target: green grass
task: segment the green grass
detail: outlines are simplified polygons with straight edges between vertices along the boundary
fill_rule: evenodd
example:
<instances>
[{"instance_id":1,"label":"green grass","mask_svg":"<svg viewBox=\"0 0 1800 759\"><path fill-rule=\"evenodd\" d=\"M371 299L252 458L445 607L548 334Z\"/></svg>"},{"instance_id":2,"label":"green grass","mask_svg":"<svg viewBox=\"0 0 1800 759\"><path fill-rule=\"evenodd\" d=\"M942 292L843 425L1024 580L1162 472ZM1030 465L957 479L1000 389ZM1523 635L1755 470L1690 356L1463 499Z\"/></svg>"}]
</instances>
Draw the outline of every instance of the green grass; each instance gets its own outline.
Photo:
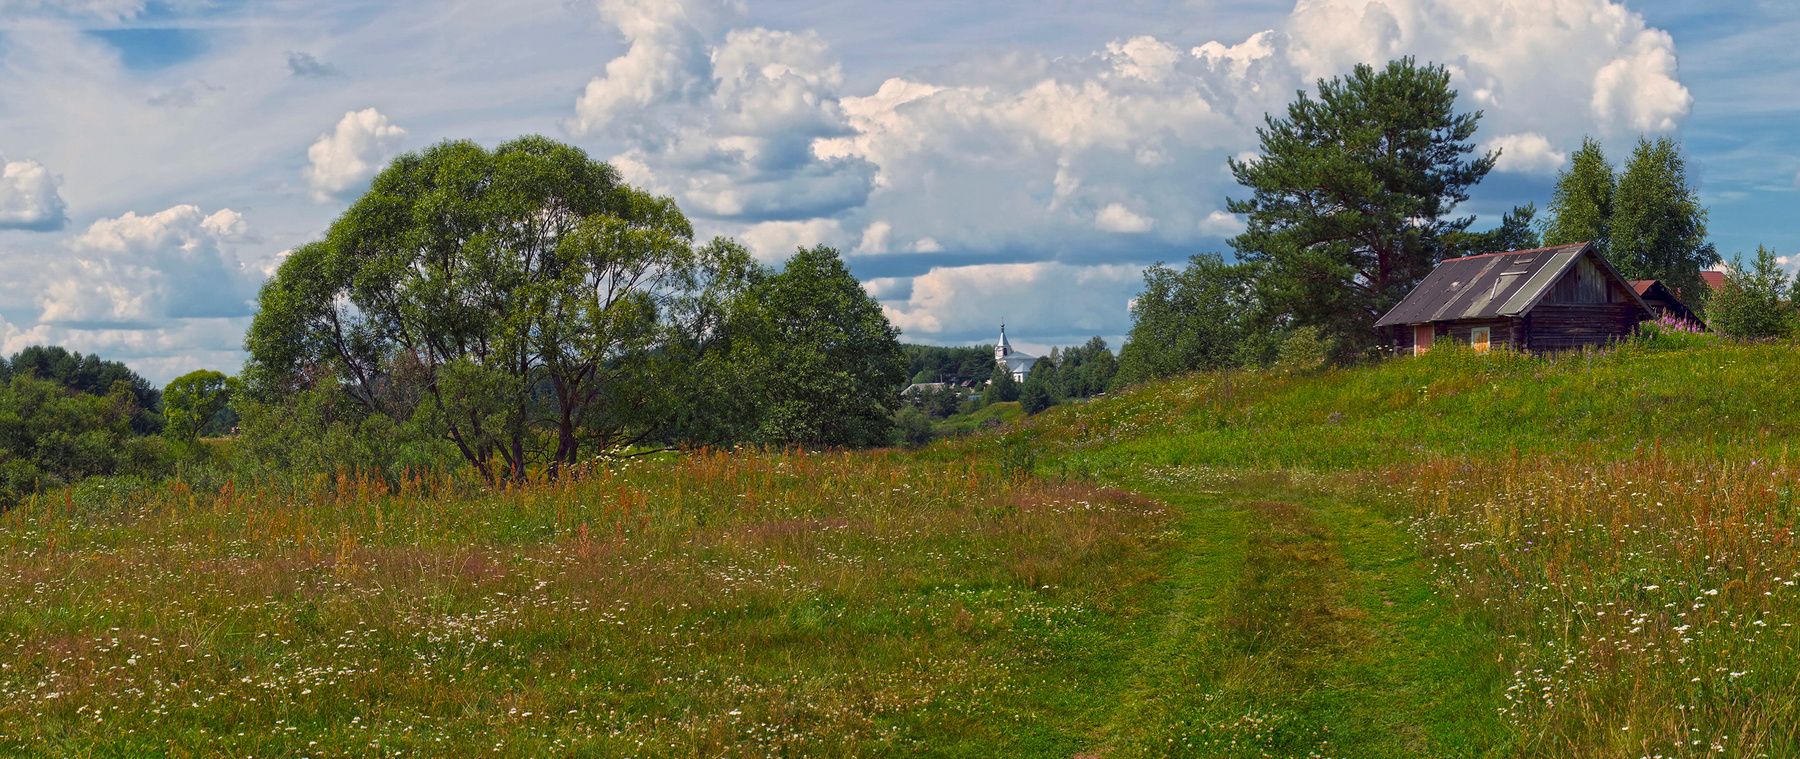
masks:
<instances>
[{"instance_id":1,"label":"green grass","mask_svg":"<svg viewBox=\"0 0 1800 759\"><path fill-rule=\"evenodd\" d=\"M1735 346L1705 341L1544 358L1447 350L1348 371L1201 374L1026 418L1010 403L983 410L1007 425L916 451L691 453L592 471L576 480L494 492L455 476L388 485L354 478L194 490L187 485L95 480L0 516L0 756L312 756L1591 757L1779 757L1800 753L1800 558L1791 533L1800 504L1800 456L1791 455L1800 360L1791 344Z\"/></svg>"}]
</instances>

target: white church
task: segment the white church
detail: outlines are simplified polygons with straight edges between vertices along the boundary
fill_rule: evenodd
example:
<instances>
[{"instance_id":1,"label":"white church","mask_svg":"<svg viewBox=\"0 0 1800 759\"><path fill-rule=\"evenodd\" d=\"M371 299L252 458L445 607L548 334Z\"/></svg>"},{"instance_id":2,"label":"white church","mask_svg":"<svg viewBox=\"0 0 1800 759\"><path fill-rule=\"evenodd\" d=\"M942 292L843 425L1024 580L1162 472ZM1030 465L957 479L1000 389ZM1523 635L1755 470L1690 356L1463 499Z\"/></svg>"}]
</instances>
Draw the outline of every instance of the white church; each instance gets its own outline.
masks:
<instances>
[{"instance_id":1,"label":"white church","mask_svg":"<svg viewBox=\"0 0 1800 759\"><path fill-rule=\"evenodd\" d=\"M1013 350L1006 337L1004 323L1001 327L1000 339L995 348L995 356L998 366L1004 367L1013 374L1015 380L1022 383L1031 370L1038 358Z\"/></svg>"}]
</instances>

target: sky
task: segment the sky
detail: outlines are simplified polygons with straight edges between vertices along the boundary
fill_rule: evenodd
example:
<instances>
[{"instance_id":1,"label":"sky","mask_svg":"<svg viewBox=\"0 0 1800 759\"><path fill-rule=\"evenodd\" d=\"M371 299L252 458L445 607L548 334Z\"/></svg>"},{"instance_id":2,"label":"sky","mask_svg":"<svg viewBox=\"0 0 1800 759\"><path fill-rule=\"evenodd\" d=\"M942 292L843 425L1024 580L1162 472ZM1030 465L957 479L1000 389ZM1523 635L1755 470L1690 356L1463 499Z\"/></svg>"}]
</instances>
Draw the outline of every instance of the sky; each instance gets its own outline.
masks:
<instances>
[{"instance_id":1,"label":"sky","mask_svg":"<svg viewBox=\"0 0 1800 759\"><path fill-rule=\"evenodd\" d=\"M1003 319L1014 346L1037 354L1099 334L1119 346L1145 266L1228 249L1243 220L1224 211L1227 197L1242 197L1225 160L1255 154L1255 128L1316 80L1409 54L1449 68L1462 110L1482 110L1479 146L1503 151L1496 170L1460 209L1486 228L1517 203L1547 204L1556 173L1585 136L1597 137L1620 164L1641 135L1682 141L1719 250L1728 257L1766 245L1800 265L1800 129L1800 4L1790 0L1284 0L1020 0L877 2L838 0L398 0L358 3L311 0L0 0L0 353L48 343L122 360L158 384L198 367L237 372L258 286L293 247L317 239L393 156L451 138L492 146L524 134L546 134L614 164L630 183L676 198L702 238L733 236L771 265L809 244L834 245L909 342L954 345L993 342Z\"/></svg>"}]
</instances>

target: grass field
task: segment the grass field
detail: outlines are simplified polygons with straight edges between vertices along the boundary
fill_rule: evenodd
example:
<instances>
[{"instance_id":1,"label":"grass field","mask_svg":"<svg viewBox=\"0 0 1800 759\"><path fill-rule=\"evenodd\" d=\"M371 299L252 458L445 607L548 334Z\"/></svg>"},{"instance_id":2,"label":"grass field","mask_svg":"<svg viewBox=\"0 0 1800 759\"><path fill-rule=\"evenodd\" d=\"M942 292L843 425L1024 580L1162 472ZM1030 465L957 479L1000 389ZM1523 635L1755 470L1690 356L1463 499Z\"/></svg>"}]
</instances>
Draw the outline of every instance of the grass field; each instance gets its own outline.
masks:
<instances>
[{"instance_id":1,"label":"grass field","mask_svg":"<svg viewBox=\"0 0 1800 759\"><path fill-rule=\"evenodd\" d=\"M1800 363L1791 345L1627 349L1544 359L1447 351L1350 371L1204 374L1049 412L915 452L702 452L594 469L574 479L494 492L457 477L232 484L222 489L93 480L0 516L0 754L15 756L257 756L1782 757L1800 754L1799 561L1790 533L1800 504L1800 456L1790 455Z\"/></svg>"}]
</instances>

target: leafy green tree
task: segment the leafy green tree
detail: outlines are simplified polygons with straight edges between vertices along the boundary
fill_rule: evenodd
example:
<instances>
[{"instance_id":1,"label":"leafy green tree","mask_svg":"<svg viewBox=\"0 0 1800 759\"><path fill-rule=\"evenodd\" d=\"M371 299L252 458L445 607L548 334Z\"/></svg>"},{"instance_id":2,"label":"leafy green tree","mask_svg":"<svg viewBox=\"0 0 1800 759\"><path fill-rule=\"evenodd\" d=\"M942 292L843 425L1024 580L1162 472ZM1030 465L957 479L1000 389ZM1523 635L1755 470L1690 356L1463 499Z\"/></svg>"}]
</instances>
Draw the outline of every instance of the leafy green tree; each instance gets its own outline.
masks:
<instances>
[{"instance_id":1,"label":"leafy green tree","mask_svg":"<svg viewBox=\"0 0 1800 759\"><path fill-rule=\"evenodd\" d=\"M1785 338L1795 335L1797 313L1791 300L1793 284L1778 263L1774 253L1759 245L1752 267L1746 268L1740 255L1727 265L1725 286L1711 295L1705 312L1710 327L1727 336L1742 339Z\"/></svg>"},{"instance_id":2,"label":"leafy green tree","mask_svg":"<svg viewBox=\"0 0 1800 759\"><path fill-rule=\"evenodd\" d=\"M200 436L213 418L226 409L237 382L220 372L209 370L196 370L175 379L162 391L165 423L164 435L174 440L191 441Z\"/></svg>"},{"instance_id":3,"label":"leafy green tree","mask_svg":"<svg viewBox=\"0 0 1800 759\"><path fill-rule=\"evenodd\" d=\"M1677 292L1698 293L1703 290L1700 271L1721 261L1714 246L1706 241L1708 211L1699 204L1697 190L1688 183L1685 160L1677 143L1667 137L1652 141L1641 138L1620 180L1612 219L1609 259L1628 280L1657 279Z\"/></svg>"},{"instance_id":4,"label":"leafy green tree","mask_svg":"<svg viewBox=\"0 0 1800 759\"><path fill-rule=\"evenodd\" d=\"M136 434L155 434L161 430L163 421L158 412L161 406L160 391L121 362L103 360L97 355L83 355L60 346L28 346L3 364L7 365L4 378L27 376L56 383L69 390L93 396L108 396L118 382L124 382L132 396L135 411L131 424Z\"/></svg>"},{"instance_id":5,"label":"leafy green tree","mask_svg":"<svg viewBox=\"0 0 1800 759\"><path fill-rule=\"evenodd\" d=\"M1373 323L1396 304L1447 254L1452 234L1466 230L1473 217L1451 218L1451 212L1493 167L1497 153L1469 159L1480 113L1457 114L1448 70L1438 65L1418 65L1409 56L1379 69L1359 64L1348 77L1319 82L1317 100L1300 91L1285 120L1270 116L1259 130L1260 157L1228 162L1237 181L1252 191L1251 198L1229 200L1229 211L1249 216L1247 230L1230 242L1241 260L1262 265L1258 287L1267 305L1300 325L1320 326L1352 351L1374 341Z\"/></svg>"},{"instance_id":6,"label":"leafy green tree","mask_svg":"<svg viewBox=\"0 0 1800 759\"><path fill-rule=\"evenodd\" d=\"M1604 255L1610 255L1613 218L1618 191L1618 179L1599 142L1589 137L1584 139L1582 146L1571 155L1569 168L1559 172L1553 197L1543 227L1543 245L1556 246L1593 242Z\"/></svg>"},{"instance_id":7,"label":"leafy green tree","mask_svg":"<svg viewBox=\"0 0 1800 759\"><path fill-rule=\"evenodd\" d=\"M918 447L928 444L934 436L933 428L928 414L916 407L907 406L897 411L894 417L894 434L900 444L912 447Z\"/></svg>"},{"instance_id":8,"label":"leafy green tree","mask_svg":"<svg viewBox=\"0 0 1800 759\"><path fill-rule=\"evenodd\" d=\"M1025 414L1039 414L1051 406L1057 405L1057 389L1050 380L1031 375L1031 378L1024 378L1024 387L1019 388L1019 408L1024 408Z\"/></svg>"},{"instance_id":9,"label":"leafy green tree","mask_svg":"<svg viewBox=\"0 0 1800 759\"><path fill-rule=\"evenodd\" d=\"M1082 346L1073 346L1063 351L1061 364L1058 372L1062 390L1067 397L1086 398L1105 392L1110 386L1118 371L1118 361L1103 338L1095 336Z\"/></svg>"},{"instance_id":10,"label":"leafy green tree","mask_svg":"<svg viewBox=\"0 0 1800 759\"><path fill-rule=\"evenodd\" d=\"M858 447L885 444L895 411L901 404L898 394L907 379L905 358L897 339L899 331L889 323L879 306L845 266L838 251L823 245L799 250L778 274L766 277L745 298L753 307L754 326L741 330L740 349L746 349L740 370L756 378L757 439L767 443Z\"/></svg>"},{"instance_id":11,"label":"leafy green tree","mask_svg":"<svg viewBox=\"0 0 1800 759\"><path fill-rule=\"evenodd\" d=\"M1019 401L1020 395L1020 384L1014 376L1012 372L997 368L992 374L990 383L984 395L984 401L989 404L994 403Z\"/></svg>"},{"instance_id":12,"label":"leafy green tree","mask_svg":"<svg viewBox=\"0 0 1800 759\"><path fill-rule=\"evenodd\" d=\"M533 461L547 462L553 472L593 454L656 440L669 420L667 392L682 385L663 381L679 369L666 347L677 342L668 320L701 279L688 222L670 199L654 197L620 183L616 171L575 148L540 137L524 137L488 151L469 141L449 141L397 158L319 242L297 248L263 288L246 344L250 357L244 376L251 399L260 404L310 388L342 388L362 415L385 415L398 426L424 414L417 428L438 430L484 477L522 479ZM417 389L395 383L402 374L412 377Z\"/></svg>"},{"instance_id":13,"label":"leafy green tree","mask_svg":"<svg viewBox=\"0 0 1800 759\"><path fill-rule=\"evenodd\" d=\"M1245 264L1226 264L1218 254L1193 255L1185 269L1178 271L1157 263L1145 271L1145 288L1132 307L1133 326L1119 358L1114 385L1127 385L1192 371L1236 366L1240 344L1261 314L1256 295L1257 267Z\"/></svg>"},{"instance_id":14,"label":"leafy green tree","mask_svg":"<svg viewBox=\"0 0 1800 759\"><path fill-rule=\"evenodd\" d=\"M0 387L0 511L33 494L50 490L93 476L112 475L165 476L172 471L172 458L162 438L138 435L131 423L139 411L133 386L125 380L116 380L110 392L100 395L69 391L62 382L34 378L28 372Z\"/></svg>"}]
</instances>

